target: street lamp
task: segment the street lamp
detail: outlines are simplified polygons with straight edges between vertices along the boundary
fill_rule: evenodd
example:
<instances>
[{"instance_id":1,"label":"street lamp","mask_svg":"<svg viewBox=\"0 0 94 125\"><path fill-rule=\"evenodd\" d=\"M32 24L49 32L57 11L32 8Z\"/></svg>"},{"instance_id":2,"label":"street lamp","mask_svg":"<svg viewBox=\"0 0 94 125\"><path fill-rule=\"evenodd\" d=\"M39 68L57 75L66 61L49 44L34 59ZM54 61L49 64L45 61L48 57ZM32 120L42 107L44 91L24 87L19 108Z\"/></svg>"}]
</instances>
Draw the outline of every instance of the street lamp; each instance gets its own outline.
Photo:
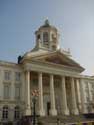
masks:
<instances>
[{"instance_id":1,"label":"street lamp","mask_svg":"<svg viewBox=\"0 0 94 125\"><path fill-rule=\"evenodd\" d=\"M37 118L36 111L36 102L37 98L39 95L39 91L38 90L34 90L32 93L32 98L33 96L32 100L33 106L33 125L36 125L36 116Z\"/></svg>"}]
</instances>

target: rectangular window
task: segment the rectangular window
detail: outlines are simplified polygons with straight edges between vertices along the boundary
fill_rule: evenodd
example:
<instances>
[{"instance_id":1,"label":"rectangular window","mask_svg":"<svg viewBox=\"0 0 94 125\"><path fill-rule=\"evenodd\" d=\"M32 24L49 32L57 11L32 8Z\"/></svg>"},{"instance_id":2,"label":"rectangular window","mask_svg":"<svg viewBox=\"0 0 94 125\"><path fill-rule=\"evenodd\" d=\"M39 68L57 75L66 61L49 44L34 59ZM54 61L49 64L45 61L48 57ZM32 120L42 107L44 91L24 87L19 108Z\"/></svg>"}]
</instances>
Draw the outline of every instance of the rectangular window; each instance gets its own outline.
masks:
<instances>
[{"instance_id":1,"label":"rectangular window","mask_svg":"<svg viewBox=\"0 0 94 125\"><path fill-rule=\"evenodd\" d=\"M8 107L6 106L3 107L2 117L3 119L7 119L8 117Z\"/></svg>"},{"instance_id":2,"label":"rectangular window","mask_svg":"<svg viewBox=\"0 0 94 125\"><path fill-rule=\"evenodd\" d=\"M15 86L15 99L20 99L20 93L21 89L20 91L20 86Z\"/></svg>"},{"instance_id":3,"label":"rectangular window","mask_svg":"<svg viewBox=\"0 0 94 125\"><path fill-rule=\"evenodd\" d=\"M19 72L15 72L15 81L20 81L21 79L21 73Z\"/></svg>"},{"instance_id":4,"label":"rectangular window","mask_svg":"<svg viewBox=\"0 0 94 125\"><path fill-rule=\"evenodd\" d=\"M9 99L10 97L10 85L4 84L4 99Z\"/></svg>"},{"instance_id":5,"label":"rectangular window","mask_svg":"<svg viewBox=\"0 0 94 125\"><path fill-rule=\"evenodd\" d=\"M5 71L4 74L4 80L10 80L11 72L9 71Z\"/></svg>"}]
</instances>

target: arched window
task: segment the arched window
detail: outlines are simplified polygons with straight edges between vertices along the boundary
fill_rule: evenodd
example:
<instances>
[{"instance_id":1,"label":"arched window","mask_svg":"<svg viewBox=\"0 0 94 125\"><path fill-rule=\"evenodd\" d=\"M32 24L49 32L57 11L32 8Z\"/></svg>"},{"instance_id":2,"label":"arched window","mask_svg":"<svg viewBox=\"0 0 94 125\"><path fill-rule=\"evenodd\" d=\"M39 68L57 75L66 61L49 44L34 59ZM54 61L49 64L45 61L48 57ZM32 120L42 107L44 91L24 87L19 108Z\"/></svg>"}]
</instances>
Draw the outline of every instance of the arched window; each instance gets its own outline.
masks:
<instances>
[{"instance_id":1,"label":"arched window","mask_svg":"<svg viewBox=\"0 0 94 125\"><path fill-rule=\"evenodd\" d=\"M14 110L14 117L15 119L19 119L20 117L20 110L19 106L16 106Z\"/></svg>"},{"instance_id":2,"label":"arched window","mask_svg":"<svg viewBox=\"0 0 94 125\"><path fill-rule=\"evenodd\" d=\"M3 108L2 117L3 119L7 119L8 117L8 106L4 106Z\"/></svg>"},{"instance_id":3,"label":"arched window","mask_svg":"<svg viewBox=\"0 0 94 125\"><path fill-rule=\"evenodd\" d=\"M45 32L43 34L43 40L44 42L48 42L48 34L49 33Z\"/></svg>"}]
</instances>

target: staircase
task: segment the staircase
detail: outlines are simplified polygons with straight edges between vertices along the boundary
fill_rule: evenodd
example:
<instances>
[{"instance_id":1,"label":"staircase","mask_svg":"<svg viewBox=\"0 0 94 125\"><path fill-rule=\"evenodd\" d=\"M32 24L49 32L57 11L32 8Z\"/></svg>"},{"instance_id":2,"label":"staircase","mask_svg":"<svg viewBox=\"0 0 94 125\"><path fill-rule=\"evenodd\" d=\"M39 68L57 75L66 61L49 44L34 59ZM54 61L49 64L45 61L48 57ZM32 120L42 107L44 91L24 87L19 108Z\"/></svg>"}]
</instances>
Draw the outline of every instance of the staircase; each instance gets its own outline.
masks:
<instances>
[{"instance_id":1,"label":"staircase","mask_svg":"<svg viewBox=\"0 0 94 125\"><path fill-rule=\"evenodd\" d=\"M80 114L82 115L76 115L64 116L66 115L62 116L64 115L57 116L53 116L39 117L38 120L41 124L42 122L42 125L58 125L71 124L76 124L80 122L83 122L94 121L94 117L93 119L88 119L83 116L85 115Z\"/></svg>"}]
</instances>

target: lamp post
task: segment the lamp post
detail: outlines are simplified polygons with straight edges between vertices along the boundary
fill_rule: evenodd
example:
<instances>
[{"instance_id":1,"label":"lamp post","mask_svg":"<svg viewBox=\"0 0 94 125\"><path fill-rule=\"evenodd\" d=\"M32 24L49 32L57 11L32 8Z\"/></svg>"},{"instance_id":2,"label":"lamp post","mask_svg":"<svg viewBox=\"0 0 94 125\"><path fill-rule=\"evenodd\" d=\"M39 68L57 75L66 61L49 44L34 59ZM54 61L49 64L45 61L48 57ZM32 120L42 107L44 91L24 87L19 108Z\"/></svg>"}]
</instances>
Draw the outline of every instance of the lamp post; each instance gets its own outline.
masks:
<instances>
[{"instance_id":1,"label":"lamp post","mask_svg":"<svg viewBox=\"0 0 94 125\"><path fill-rule=\"evenodd\" d=\"M36 116L37 118L36 111L36 102L37 98L39 95L39 91L38 90L34 90L32 93L32 97L33 97L32 101L33 105L33 118L32 122L33 120L33 125L36 125Z\"/></svg>"}]
</instances>

